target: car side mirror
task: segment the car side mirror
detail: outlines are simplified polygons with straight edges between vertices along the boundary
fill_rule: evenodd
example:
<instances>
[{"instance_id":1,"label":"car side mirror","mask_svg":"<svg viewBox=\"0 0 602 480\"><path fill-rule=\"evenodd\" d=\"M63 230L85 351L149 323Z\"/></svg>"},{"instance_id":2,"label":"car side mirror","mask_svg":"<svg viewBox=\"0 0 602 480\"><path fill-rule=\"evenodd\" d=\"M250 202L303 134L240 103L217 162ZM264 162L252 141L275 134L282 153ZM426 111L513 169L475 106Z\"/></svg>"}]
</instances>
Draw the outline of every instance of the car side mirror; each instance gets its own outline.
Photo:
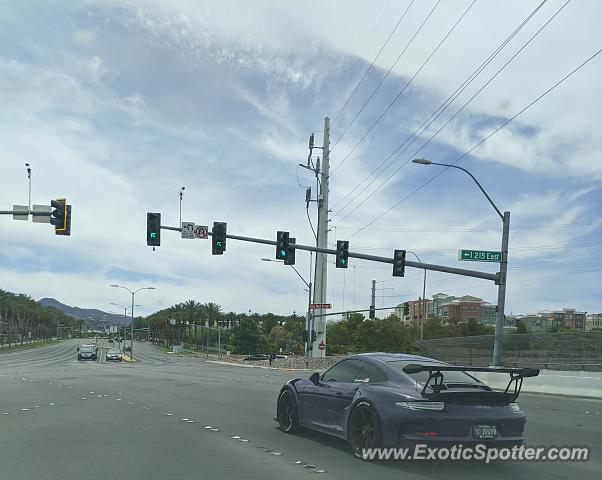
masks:
<instances>
[{"instance_id":1,"label":"car side mirror","mask_svg":"<svg viewBox=\"0 0 602 480\"><path fill-rule=\"evenodd\" d=\"M309 379L315 386L319 385L320 377L320 376L319 372L314 372L309 378Z\"/></svg>"}]
</instances>

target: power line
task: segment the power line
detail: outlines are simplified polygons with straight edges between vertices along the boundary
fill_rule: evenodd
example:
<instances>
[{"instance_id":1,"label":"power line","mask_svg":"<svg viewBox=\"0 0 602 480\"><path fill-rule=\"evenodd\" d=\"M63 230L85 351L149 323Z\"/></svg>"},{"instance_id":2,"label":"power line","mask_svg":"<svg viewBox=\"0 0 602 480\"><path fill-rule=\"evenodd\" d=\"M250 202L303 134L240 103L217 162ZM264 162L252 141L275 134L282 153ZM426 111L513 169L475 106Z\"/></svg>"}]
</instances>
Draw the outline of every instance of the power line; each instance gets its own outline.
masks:
<instances>
[{"instance_id":1,"label":"power line","mask_svg":"<svg viewBox=\"0 0 602 480\"><path fill-rule=\"evenodd\" d=\"M548 0L543 0L515 29L456 89L428 118L424 120L422 124L384 160L365 178L348 193L333 205L333 209L350 195L376 172L405 145L408 141L414 137L414 139L400 154L409 148L419 137L455 100L476 78L503 49L520 31ZM359 196L358 194L344 207L339 212L345 208ZM376 178L360 192L361 195L374 181ZM385 168L386 168L398 158L398 154Z\"/></svg>"},{"instance_id":2,"label":"power line","mask_svg":"<svg viewBox=\"0 0 602 480\"><path fill-rule=\"evenodd\" d=\"M374 190L362 201L342 218L339 222L346 218L360 207L379 190L406 165L448 125L458 115L499 75L543 30L568 4L572 0L567 0L544 24L544 25L537 30L522 47L511 56L489 79L486 83L473 94L459 109L412 154L408 157L406 161L401 165L390 175ZM391 163L401 156L409 146L397 154Z\"/></svg>"},{"instance_id":3,"label":"power line","mask_svg":"<svg viewBox=\"0 0 602 480\"><path fill-rule=\"evenodd\" d=\"M489 134L482 139L452 162L452 166L457 163L494 135L527 110L564 82L574 74L598 56L602 50L598 50L583 62L535 99ZM446 167L425 182L405 197L360 229L352 234L349 239L360 232L365 228L371 225L390 211L408 199L439 176L450 167Z\"/></svg>"},{"instance_id":4,"label":"power line","mask_svg":"<svg viewBox=\"0 0 602 480\"><path fill-rule=\"evenodd\" d=\"M450 228L446 227L436 228L418 228L414 229L410 228L377 228L365 229L371 231L418 233L462 232L498 232L501 227L468 228ZM511 227L513 231L520 230L549 229L556 228L563 228L581 226L589 226L597 224L602 225L602 219L595 219L595 220L561 224L520 225ZM349 229L354 230L361 227L355 226L345 226L337 225L336 228L341 229Z\"/></svg>"},{"instance_id":5,"label":"power line","mask_svg":"<svg viewBox=\"0 0 602 480\"><path fill-rule=\"evenodd\" d=\"M353 96L356 92L359 86L366 77L369 72L372 68L382 52L397 29L399 25L411 7L415 0L411 0L408 6L404 12L398 20L393 29L368 67L359 81L358 81L350 95L347 98L344 104L335 116L331 123L331 128L337 120ZM381 20L386 10L386 9L381 16ZM377 24L380 23L380 19ZM333 146L331 149L335 147Z\"/></svg>"},{"instance_id":6,"label":"power line","mask_svg":"<svg viewBox=\"0 0 602 480\"><path fill-rule=\"evenodd\" d=\"M388 77L392 70L420 32L439 4L441 0L438 0L414 34L378 84L340 136L330 149L331 153L350 128L366 106L372 99L377 91ZM397 100L413 79L417 75L418 71L406 84L395 98L381 114L368 130L330 173L331 177L357 148L372 130L380 121ZM433 53L428 57L427 62L441 45L439 44ZM424 64L419 70L423 69ZM441 43L445 40L446 36ZM454 26L452 30L456 27Z\"/></svg>"}]
</instances>

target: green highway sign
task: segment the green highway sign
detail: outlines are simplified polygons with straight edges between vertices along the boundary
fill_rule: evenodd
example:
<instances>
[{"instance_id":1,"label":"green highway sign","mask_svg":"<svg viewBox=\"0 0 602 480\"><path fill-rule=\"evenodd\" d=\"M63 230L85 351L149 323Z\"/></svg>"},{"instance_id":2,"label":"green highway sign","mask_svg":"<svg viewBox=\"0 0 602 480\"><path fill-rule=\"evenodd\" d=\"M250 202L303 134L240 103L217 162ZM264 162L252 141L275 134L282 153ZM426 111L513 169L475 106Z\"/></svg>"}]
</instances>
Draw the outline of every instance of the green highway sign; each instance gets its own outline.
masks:
<instances>
[{"instance_id":1,"label":"green highway sign","mask_svg":"<svg viewBox=\"0 0 602 480\"><path fill-rule=\"evenodd\" d=\"M491 251L469 250L458 250L458 260L465 261L472 261L495 262L500 263L502 258L501 252L497 251Z\"/></svg>"}]
</instances>

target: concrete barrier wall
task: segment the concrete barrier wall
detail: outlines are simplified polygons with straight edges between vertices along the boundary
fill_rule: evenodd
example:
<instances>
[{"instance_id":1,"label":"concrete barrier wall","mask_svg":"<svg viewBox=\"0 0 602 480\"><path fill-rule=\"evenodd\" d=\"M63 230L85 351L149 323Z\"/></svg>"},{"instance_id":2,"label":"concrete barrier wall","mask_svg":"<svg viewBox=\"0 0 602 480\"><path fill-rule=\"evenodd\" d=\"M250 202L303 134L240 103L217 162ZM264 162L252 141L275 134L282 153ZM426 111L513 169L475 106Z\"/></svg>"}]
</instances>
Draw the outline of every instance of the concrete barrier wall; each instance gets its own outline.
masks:
<instances>
[{"instance_id":1,"label":"concrete barrier wall","mask_svg":"<svg viewBox=\"0 0 602 480\"><path fill-rule=\"evenodd\" d=\"M523 381L522 392L540 393L589 397L602 398L602 372L578 372L547 370L541 370L539 376L530 378L525 378ZM471 374L495 389L505 389L509 380L509 374L502 374L478 372Z\"/></svg>"}]
</instances>

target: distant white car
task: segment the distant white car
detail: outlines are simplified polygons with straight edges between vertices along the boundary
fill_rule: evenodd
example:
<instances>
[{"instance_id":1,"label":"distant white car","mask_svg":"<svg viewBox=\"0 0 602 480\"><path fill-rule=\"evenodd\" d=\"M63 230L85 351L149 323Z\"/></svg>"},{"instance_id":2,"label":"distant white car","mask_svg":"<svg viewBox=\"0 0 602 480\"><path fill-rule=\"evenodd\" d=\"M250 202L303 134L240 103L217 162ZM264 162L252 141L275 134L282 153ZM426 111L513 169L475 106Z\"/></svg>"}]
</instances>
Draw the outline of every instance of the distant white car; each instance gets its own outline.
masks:
<instances>
[{"instance_id":1,"label":"distant white car","mask_svg":"<svg viewBox=\"0 0 602 480\"><path fill-rule=\"evenodd\" d=\"M122 361L122 357L121 353L117 350L108 350L106 356L106 360L109 361Z\"/></svg>"}]
</instances>

